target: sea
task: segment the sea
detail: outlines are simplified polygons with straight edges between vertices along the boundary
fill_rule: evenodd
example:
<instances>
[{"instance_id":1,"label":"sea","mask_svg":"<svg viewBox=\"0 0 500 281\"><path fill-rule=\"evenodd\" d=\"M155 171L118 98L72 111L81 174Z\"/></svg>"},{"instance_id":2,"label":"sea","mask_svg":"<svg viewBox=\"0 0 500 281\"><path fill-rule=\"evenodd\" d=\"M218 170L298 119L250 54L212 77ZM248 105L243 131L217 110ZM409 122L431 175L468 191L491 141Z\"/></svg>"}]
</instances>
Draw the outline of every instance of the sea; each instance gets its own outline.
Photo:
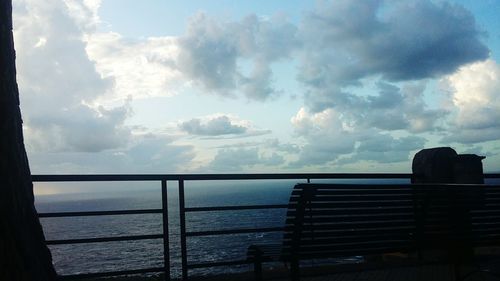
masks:
<instances>
[{"instance_id":1,"label":"sea","mask_svg":"<svg viewBox=\"0 0 500 281\"><path fill-rule=\"evenodd\" d=\"M57 273L62 275L136 269L163 266L163 239L146 240L60 245L49 245ZM81 184L76 188L69 186L69 193L36 196L36 207L39 213L54 212L98 211L161 208L161 189L159 183L134 183L115 183L108 187L103 183L86 183L88 188ZM285 180L262 181L185 182L185 207L209 207L218 206L284 204L288 203L290 193L296 181ZM53 218L40 218L47 240L87 238L134 235L162 234L162 214L136 214L130 215L93 216ZM189 264L245 259L248 245L258 243L280 243L282 234L278 232L220 235L187 238L187 255ZM266 209L260 210L193 212L186 214L186 231L228 230L227 229L273 227L282 226L285 220L286 209ZM180 277L181 271L178 188L175 182L168 182L168 191L169 230L172 277ZM193 269L189 271L190 276L195 276L242 272L252 270L249 265ZM324 181L316 180L313 182L359 183L368 180L334 180ZM370 180L369 183L408 183L408 180Z\"/></svg>"},{"instance_id":2,"label":"sea","mask_svg":"<svg viewBox=\"0 0 500 281\"><path fill-rule=\"evenodd\" d=\"M163 239L158 239L145 240L59 245L49 245L57 272L62 275L146 268L163 266ZM102 182L98 188L95 183L89 183L91 192L85 192L85 187L79 186L76 192L36 196L36 208L39 213L58 212L124 210L161 208L161 190L158 182L156 188L149 183L137 182L134 190L128 182L124 191L114 185L108 189ZM252 181L208 182L185 182L185 207L202 207L267 204L287 204L294 182L284 181ZM130 215L92 216L52 218L40 218L47 240L72 239L116 236L162 234L162 214L138 214ZM265 242L280 242L281 233L275 232L194 237L187 237L187 250L189 263L197 263L236 260L244 259L248 245ZM219 211L186 213L186 231L199 231L283 226L286 209L267 209L263 210ZM180 276L181 270L178 187L175 182L168 182L168 202L171 263L171 273L174 278ZM207 275L247 271L251 269L246 265L227 267L194 269L189 271L190 275Z\"/></svg>"}]
</instances>

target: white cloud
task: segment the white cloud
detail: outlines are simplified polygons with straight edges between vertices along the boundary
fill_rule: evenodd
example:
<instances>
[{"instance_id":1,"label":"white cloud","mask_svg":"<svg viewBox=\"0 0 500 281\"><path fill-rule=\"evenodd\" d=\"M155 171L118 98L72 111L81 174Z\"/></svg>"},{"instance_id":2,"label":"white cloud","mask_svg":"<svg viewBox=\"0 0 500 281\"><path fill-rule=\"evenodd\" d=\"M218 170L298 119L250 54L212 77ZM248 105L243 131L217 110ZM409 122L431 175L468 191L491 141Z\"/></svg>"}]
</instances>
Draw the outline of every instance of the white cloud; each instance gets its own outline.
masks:
<instances>
[{"instance_id":1,"label":"white cloud","mask_svg":"<svg viewBox=\"0 0 500 281\"><path fill-rule=\"evenodd\" d=\"M101 5L102 0L63 0L62 2L65 4L68 10L69 14L82 29L86 31L91 30L95 30L100 22L101 22L98 15L98 11Z\"/></svg>"},{"instance_id":2,"label":"white cloud","mask_svg":"<svg viewBox=\"0 0 500 281\"><path fill-rule=\"evenodd\" d=\"M49 151L98 151L119 147L126 144L130 135L129 129L124 126L124 121L130 112L128 105L111 108L105 108L93 103L96 99L110 91L114 81L109 78L103 78L96 70L94 62L88 58L84 38L86 26L81 23L82 18L74 18L75 9L86 9L86 5L79 5L69 0L70 7L61 1L22 1L16 3L13 15L15 23L14 31L17 53L18 80L28 145L32 150ZM94 12L88 11L85 15L90 15Z\"/></svg>"},{"instance_id":3,"label":"white cloud","mask_svg":"<svg viewBox=\"0 0 500 281\"><path fill-rule=\"evenodd\" d=\"M352 153L355 147L355 141L357 137L356 133L352 132L349 124L342 122L340 113L331 109L327 109L321 112L312 114L308 113L305 108L301 108L295 117L292 118L291 121L298 135L304 137L307 144L303 146L298 160L292 164L293 167L302 166L327 164L336 160L342 155Z\"/></svg>"},{"instance_id":4,"label":"white cloud","mask_svg":"<svg viewBox=\"0 0 500 281\"><path fill-rule=\"evenodd\" d=\"M119 34L111 32L107 33L97 33L86 36L88 44L86 50L91 60L95 61L97 71L104 77L108 77L113 78L115 82L112 95L115 98L144 98L156 96L171 96L180 92L186 81L174 67L176 56L179 52L176 39L171 37L164 37L150 38L142 40L133 40L124 38Z\"/></svg>"},{"instance_id":5,"label":"white cloud","mask_svg":"<svg viewBox=\"0 0 500 281\"><path fill-rule=\"evenodd\" d=\"M455 73L446 77L443 82L447 84L452 94L452 101L456 110L456 114L448 134L450 135L444 141L455 141L464 143L481 142L491 140L497 140L500 136L500 66L493 59L488 60L467 65L462 67Z\"/></svg>"},{"instance_id":6,"label":"white cloud","mask_svg":"<svg viewBox=\"0 0 500 281\"><path fill-rule=\"evenodd\" d=\"M216 114L198 118L194 118L187 121L180 122L178 126L181 130L191 135L211 137L235 136L242 137L262 135L270 133L271 131L255 128L250 121L242 120L236 116L228 114Z\"/></svg>"}]
</instances>

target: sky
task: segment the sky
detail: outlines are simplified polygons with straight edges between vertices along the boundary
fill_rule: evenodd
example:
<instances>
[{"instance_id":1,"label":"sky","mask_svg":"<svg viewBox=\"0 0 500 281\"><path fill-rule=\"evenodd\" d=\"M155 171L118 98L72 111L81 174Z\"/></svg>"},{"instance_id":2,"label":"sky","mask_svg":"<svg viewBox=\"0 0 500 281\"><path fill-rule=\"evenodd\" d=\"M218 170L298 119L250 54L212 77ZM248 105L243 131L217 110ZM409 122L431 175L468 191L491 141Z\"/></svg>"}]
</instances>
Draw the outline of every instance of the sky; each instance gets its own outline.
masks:
<instances>
[{"instance_id":1,"label":"sky","mask_svg":"<svg viewBox=\"0 0 500 281\"><path fill-rule=\"evenodd\" d=\"M397 1L393 0L361 1L344 0L332 1L219 1L55 0L13 0L13 12L17 70L26 145L32 174L145 173L411 172L411 159L420 149L441 146L451 146L459 153L473 153L487 156L483 162L485 171L500 172L500 1Z\"/></svg>"}]
</instances>

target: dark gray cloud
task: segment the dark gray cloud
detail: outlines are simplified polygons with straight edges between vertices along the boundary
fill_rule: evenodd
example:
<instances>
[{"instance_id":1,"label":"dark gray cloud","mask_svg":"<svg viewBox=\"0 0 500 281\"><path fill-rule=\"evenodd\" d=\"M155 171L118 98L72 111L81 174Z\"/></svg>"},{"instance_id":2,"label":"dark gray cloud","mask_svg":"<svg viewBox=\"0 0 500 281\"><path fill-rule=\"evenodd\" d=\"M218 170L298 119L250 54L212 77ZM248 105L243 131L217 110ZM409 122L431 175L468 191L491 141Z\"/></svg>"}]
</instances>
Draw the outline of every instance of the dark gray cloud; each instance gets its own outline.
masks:
<instances>
[{"instance_id":1,"label":"dark gray cloud","mask_svg":"<svg viewBox=\"0 0 500 281\"><path fill-rule=\"evenodd\" d=\"M445 2L423 1L362 1L342 0L333 2L323 1L319 2L315 10L307 15L303 21L300 33L308 44L309 53L304 57L301 75L303 81L317 86L333 83L340 86L359 83L361 78L372 75L379 75L386 79L394 81L410 80L434 77L454 72L460 65L488 58L489 49L479 40L482 34L475 22L473 15L462 6Z\"/></svg>"},{"instance_id":2,"label":"dark gray cloud","mask_svg":"<svg viewBox=\"0 0 500 281\"><path fill-rule=\"evenodd\" d=\"M298 78L306 87L305 103L312 112L320 112L330 108L338 112L342 122L356 129L376 128L382 130L406 130L413 133L434 131L443 127L445 118L451 113L446 109L430 109L424 100L425 78L434 78L455 72L461 66L475 61L487 59L490 50L480 41L483 34L479 29L471 13L459 5L443 2L421 1L325 1L319 2L315 10L307 14L301 24L299 33L304 44ZM367 94L365 86L373 81L377 81L377 93ZM399 86L388 84L396 81ZM415 80L421 80L417 85Z\"/></svg>"},{"instance_id":3,"label":"dark gray cloud","mask_svg":"<svg viewBox=\"0 0 500 281\"><path fill-rule=\"evenodd\" d=\"M379 163L384 163L407 162L410 160L410 152L416 150L423 149L426 141L423 137L411 136L396 138L387 134L377 134L365 139L359 140L359 145L352 157L341 160L342 164L359 162L360 160L371 161Z\"/></svg>"},{"instance_id":4,"label":"dark gray cloud","mask_svg":"<svg viewBox=\"0 0 500 281\"><path fill-rule=\"evenodd\" d=\"M356 139L354 135L344 135L340 137L322 136L321 138L309 139L307 144L304 146L299 154L299 159L290 163L290 167L295 168L307 166L312 166L332 164L342 156L352 153L355 149Z\"/></svg>"},{"instance_id":5,"label":"dark gray cloud","mask_svg":"<svg viewBox=\"0 0 500 281\"><path fill-rule=\"evenodd\" d=\"M247 132L248 128L244 126L233 123L231 119L227 116L224 115L211 118L205 121L199 118L195 118L188 121L182 122L179 126L180 129L188 133L188 134L204 136L215 136L235 134L243 134Z\"/></svg>"},{"instance_id":6,"label":"dark gray cloud","mask_svg":"<svg viewBox=\"0 0 500 281\"><path fill-rule=\"evenodd\" d=\"M400 88L394 85L382 82L377 83L378 93L375 95L358 95L341 91L335 93L329 94L327 89L323 89L315 94L321 93L321 96L313 96L312 93L305 96L310 98L307 103L313 112L320 112L328 108L332 108L341 113L339 117L342 121L351 125L359 129L376 128L384 130L407 130L411 132L416 133L435 130L441 118L445 117L449 113L443 109L429 109L424 100L424 92L426 85L422 83L407 84Z\"/></svg>"},{"instance_id":7,"label":"dark gray cloud","mask_svg":"<svg viewBox=\"0 0 500 281\"><path fill-rule=\"evenodd\" d=\"M374 128L358 128L349 126L349 123L342 120L343 115L331 109L318 113L310 114L303 109L291 120L297 135L303 138L307 142L302 147L297 160L290 163L290 167L294 168L298 168L306 166L312 166L319 167L327 165L341 165L353 163L362 160L371 161L381 163L391 163L404 161L408 160L411 151L418 149L423 148L426 142L425 138L416 136L396 137L388 133L383 133L383 130Z\"/></svg>"},{"instance_id":8,"label":"dark gray cloud","mask_svg":"<svg viewBox=\"0 0 500 281\"><path fill-rule=\"evenodd\" d=\"M272 73L271 66L272 62L288 57L298 43L296 36L296 27L282 18L277 17L270 20L263 20L254 15L248 16L240 22L220 22L201 13L193 17L189 24L186 35L179 38L180 52L177 61L178 69L205 89L216 94L227 95L233 94L237 91L241 91L250 99L263 100L276 93L272 85ZM241 60L247 61L252 69L250 74L245 75L242 69Z\"/></svg>"},{"instance_id":9,"label":"dark gray cloud","mask_svg":"<svg viewBox=\"0 0 500 281\"><path fill-rule=\"evenodd\" d=\"M500 125L495 127L483 128L471 129L465 128L455 127L456 131L446 132L447 136L446 136L441 139L441 143L446 144L452 143L473 144L478 143L500 139Z\"/></svg>"},{"instance_id":10,"label":"dark gray cloud","mask_svg":"<svg viewBox=\"0 0 500 281\"><path fill-rule=\"evenodd\" d=\"M424 96L425 84L421 83L417 84L410 84L406 85L401 89L392 85L384 83L378 83L379 92L377 96L369 96L352 111L363 112L360 118L366 127L378 128L384 130L406 130L413 133L417 133L435 130L439 124L439 121L446 116L448 112L443 109L429 109L424 100Z\"/></svg>"}]
</instances>

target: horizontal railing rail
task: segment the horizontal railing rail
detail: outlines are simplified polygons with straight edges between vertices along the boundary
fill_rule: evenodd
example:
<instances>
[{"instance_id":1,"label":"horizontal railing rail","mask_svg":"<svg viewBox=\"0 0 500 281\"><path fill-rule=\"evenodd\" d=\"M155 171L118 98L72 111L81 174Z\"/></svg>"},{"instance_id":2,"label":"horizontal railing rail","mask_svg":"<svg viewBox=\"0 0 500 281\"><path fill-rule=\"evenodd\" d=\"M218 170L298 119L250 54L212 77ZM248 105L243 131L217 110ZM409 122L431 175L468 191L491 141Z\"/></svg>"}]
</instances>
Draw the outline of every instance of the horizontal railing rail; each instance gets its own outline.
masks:
<instances>
[{"instance_id":1,"label":"horizontal railing rail","mask_svg":"<svg viewBox=\"0 0 500 281\"><path fill-rule=\"evenodd\" d=\"M172 181L194 181L217 180L268 180L275 179L279 180L290 179L407 179L411 178L411 174L407 173L279 173L275 174L265 173L260 174L111 174L67 175L31 175L34 182L60 182L83 181L159 181L163 180ZM500 174L489 174L497 178L500 178Z\"/></svg>"},{"instance_id":2,"label":"horizontal railing rail","mask_svg":"<svg viewBox=\"0 0 500 281\"><path fill-rule=\"evenodd\" d=\"M227 206L192 207L185 207L184 181L217 181L240 180L303 180L307 181L325 179L352 179L356 180L395 179L411 179L412 174L406 173L288 173L276 174L263 173L259 174L103 174L81 175L31 175L34 182L116 182L138 181L149 182L153 181L161 183L162 209L144 209L100 211L64 212L39 213L40 218L123 215L146 214L162 214L163 233L159 234L133 235L127 236L99 237L72 239L48 240L47 244L52 245L122 241L153 239L163 239L164 266L138 269L75 274L62 276L62 279L75 279L105 277L120 275L163 272L166 280L170 280L170 261L167 188L167 181L178 182L179 204L179 218L181 246L181 264L182 280L188 280L188 269L192 269L212 267L241 265L248 264L248 260L236 260L192 263L188 263L187 252L187 237L193 237L251 233L282 232L284 227L270 227L226 229L199 231L188 231L186 223L186 213L245 210L282 209L288 208L287 204ZM500 179L500 173L487 173L484 178L491 179Z\"/></svg>"},{"instance_id":3,"label":"horizontal railing rail","mask_svg":"<svg viewBox=\"0 0 500 281\"><path fill-rule=\"evenodd\" d=\"M92 216L115 215L120 215L143 214L149 214L162 213L163 209L137 209L133 210L124 210L102 211L96 211L74 212L63 212L43 213L39 213L39 217L43 218L52 217L67 217L88 216Z\"/></svg>"},{"instance_id":4,"label":"horizontal railing rail","mask_svg":"<svg viewBox=\"0 0 500 281\"><path fill-rule=\"evenodd\" d=\"M94 278L109 277L123 275L143 274L150 273L154 273L161 272L165 269L162 267L153 267L149 268L146 268L130 270L125 270L111 271L91 273L79 274L74 274L61 276L60 278L64 280L72 280L87 279Z\"/></svg>"},{"instance_id":5,"label":"horizontal railing rail","mask_svg":"<svg viewBox=\"0 0 500 281\"><path fill-rule=\"evenodd\" d=\"M105 237L91 238L70 239L52 240L47 241L48 246L49 245L73 244L90 243L106 242L127 241L139 240L154 239L159 239L163 238L163 234L157 234L153 235L142 235L120 236Z\"/></svg>"}]
</instances>

